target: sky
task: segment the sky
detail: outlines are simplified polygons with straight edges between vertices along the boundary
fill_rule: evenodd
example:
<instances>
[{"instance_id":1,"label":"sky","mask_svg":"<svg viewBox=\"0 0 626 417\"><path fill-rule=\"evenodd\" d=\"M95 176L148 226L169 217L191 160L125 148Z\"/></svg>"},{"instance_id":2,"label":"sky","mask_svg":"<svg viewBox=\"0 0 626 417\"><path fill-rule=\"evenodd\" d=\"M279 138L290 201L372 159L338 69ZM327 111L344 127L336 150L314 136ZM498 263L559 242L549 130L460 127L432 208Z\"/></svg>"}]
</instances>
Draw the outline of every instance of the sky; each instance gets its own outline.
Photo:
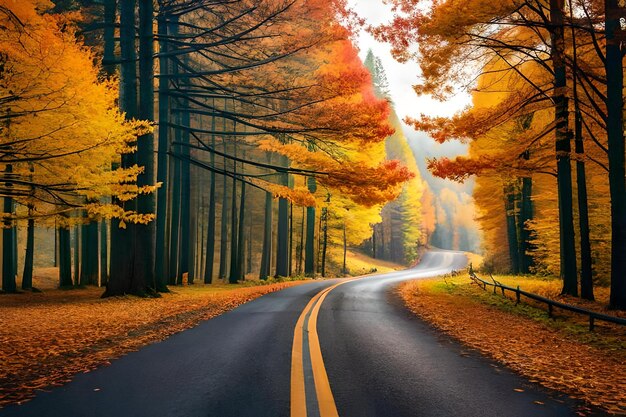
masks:
<instances>
[{"instance_id":1,"label":"sky","mask_svg":"<svg viewBox=\"0 0 626 417\"><path fill-rule=\"evenodd\" d=\"M391 94L398 116L402 119L406 116L412 116L416 117L423 113L432 116L450 116L465 107L469 102L469 95L459 95L448 101L443 103L426 96L418 97L411 87L418 83L420 70L417 62L410 62L402 64L392 58L388 44L378 42L368 33L362 30L355 39L356 46L360 49L360 55L363 60L369 48L373 53L382 60L390 86ZM362 17L366 20L367 24L375 25L391 21L392 14L387 6L383 5L382 0L348 0L348 4Z\"/></svg>"}]
</instances>

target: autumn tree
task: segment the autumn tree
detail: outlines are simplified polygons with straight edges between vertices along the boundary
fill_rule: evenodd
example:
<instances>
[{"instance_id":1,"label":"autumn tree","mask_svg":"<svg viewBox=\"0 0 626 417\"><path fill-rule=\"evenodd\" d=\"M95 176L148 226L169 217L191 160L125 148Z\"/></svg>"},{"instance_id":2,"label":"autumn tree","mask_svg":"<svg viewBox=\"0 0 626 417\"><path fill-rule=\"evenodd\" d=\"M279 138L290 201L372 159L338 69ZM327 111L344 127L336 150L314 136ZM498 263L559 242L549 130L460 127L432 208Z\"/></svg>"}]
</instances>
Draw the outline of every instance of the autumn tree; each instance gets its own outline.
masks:
<instances>
[{"instance_id":1,"label":"autumn tree","mask_svg":"<svg viewBox=\"0 0 626 417\"><path fill-rule=\"evenodd\" d=\"M481 114L473 113L473 126L479 126L485 132L510 120L555 106L556 119L537 132L537 138L527 138L531 146L553 131L556 139L556 151L561 233L561 273L564 277L564 293L577 294L573 238L573 222L571 202L570 141L573 136L582 137L582 129L590 142L605 153L609 150L602 138L608 118L605 109L608 103L604 91L620 91L607 88L602 72L605 60L602 45L606 44L603 33L594 23L606 19L598 2L574 2L566 4L560 0L546 3L532 1L504 2L495 7L484 2L473 2L468 6L475 12L468 14L449 2L440 3L427 13L421 13L412 2L395 1L399 15L392 25L376 29L377 34L394 45L394 51L400 59L411 59L413 52L406 47L414 40L420 40L419 52L426 83L415 88L419 92L432 92L439 97L449 94L457 84L472 87L476 75L492 73L515 79L517 91L501 104ZM587 299L593 296L588 290L591 279L588 258L590 249L586 242L585 179L580 161L584 159L605 168L607 156L583 149L577 138L578 213L582 239L583 281ZM447 124L443 121L425 121L431 127L438 125L436 129L441 136L474 137L481 134L476 128L468 129L470 119L466 117L459 128L461 119ZM493 64L496 60L505 64L494 71ZM466 66L467 59L472 59L480 65ZM476 171L479 165L476 160L468 172ZM539 165L541 160L517 165ZM568 116L572 106L575 114L574 120ZM571 94L578 87L579 94Z\"/></svg>"},{"instance_id":2,"label":"autumn tree","mask_svg":"<svg viewBox=\"0 0 626 417\"><path fill-rule=\"evenodd\" d=\"M66 17L52 14L39 15L52 4L43 2L0 3L4 28L0 33L2 40L2 111L4 124L2 128L3 164L10 168L10 187L5 187L2 193L29 208L25 217L41 219L57 215L65 218L69 212L79 209L86 210L90 217L116 217L128 221L138 220L135 212L122 212L115 207L98 201L100 196L115 195L122 199L134 198L140 190L133 183L140 170L136 167L120 170L110 170L111 164L119 158L119 154L130 151L129 143L138 135L149 130L146 124L133 121L126 122L114 105L117 93L116 84L111 80L100 80L91 53L77 42L72 24ZM4 216L9 223L15 220L15 215Z\"/></svg>"}]
</instances>

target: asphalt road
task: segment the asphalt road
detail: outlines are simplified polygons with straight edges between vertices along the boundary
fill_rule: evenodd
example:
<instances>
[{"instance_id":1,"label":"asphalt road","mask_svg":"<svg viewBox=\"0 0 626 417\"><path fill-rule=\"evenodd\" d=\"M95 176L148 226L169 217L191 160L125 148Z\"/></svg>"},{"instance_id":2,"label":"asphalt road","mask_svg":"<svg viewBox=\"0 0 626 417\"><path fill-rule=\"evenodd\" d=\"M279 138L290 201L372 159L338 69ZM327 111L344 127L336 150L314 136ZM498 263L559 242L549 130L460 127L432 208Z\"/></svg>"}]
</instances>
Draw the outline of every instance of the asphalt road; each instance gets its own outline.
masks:
<instances>
[{"instance_id":1,"label":"asphalt road","mask_svg":"<svg viewBox=\"0 0 626 417\"><path fill-rule=\"evenodd\" d=\"M307 417L324 417L336 415L343 417L428 417L433 416L487 417L576 416L577 402L533 384L440 334L407 312L393 294L394 285L406 279L432 276L465 266L466 260L461 253L437 251L426 254L419 266L410 270L369 277L347 282L335 280L314 282L267 295L216 318L114 361L111 365L76 377L71 383L39 394L31 402L0 409L0 416L65 417L109 416L260 417L306 417L293 405L298 393L297 374L303 379L301 394ZM315 355L316 340L321 349L322 362ZM343 282L325 294L319 293L339 282Z\"/></svg>"}]
</instances>

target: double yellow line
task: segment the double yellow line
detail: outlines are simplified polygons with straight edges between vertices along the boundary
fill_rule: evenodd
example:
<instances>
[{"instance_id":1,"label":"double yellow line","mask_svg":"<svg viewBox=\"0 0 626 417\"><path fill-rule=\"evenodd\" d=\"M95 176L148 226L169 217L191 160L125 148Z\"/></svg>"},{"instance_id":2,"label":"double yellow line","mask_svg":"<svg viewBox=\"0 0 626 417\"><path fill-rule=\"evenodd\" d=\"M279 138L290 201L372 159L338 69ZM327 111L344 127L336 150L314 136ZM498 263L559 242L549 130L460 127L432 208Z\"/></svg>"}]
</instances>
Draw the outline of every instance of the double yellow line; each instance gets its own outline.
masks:
<instances>
[{"instance_id":1,"label":"double yellow line","mask_svg":"<svg viewBox=\"0 0 626 417\"><path fill-rule=\"evenodd\" d=\"M330 291L343 284L353 280L346 280L331 286L321 291L312 298L299 317L294 332L292 351L291 378L291 417L307 417L304 369L304 361L308 359L303 357L303 344L304 328L307 315L309 315L306 331L308 332L308 345L313 376L320 417L338 417L338 414L323 360L317 330L317 318L322 303Z\"/></svg>"}]
</instances>

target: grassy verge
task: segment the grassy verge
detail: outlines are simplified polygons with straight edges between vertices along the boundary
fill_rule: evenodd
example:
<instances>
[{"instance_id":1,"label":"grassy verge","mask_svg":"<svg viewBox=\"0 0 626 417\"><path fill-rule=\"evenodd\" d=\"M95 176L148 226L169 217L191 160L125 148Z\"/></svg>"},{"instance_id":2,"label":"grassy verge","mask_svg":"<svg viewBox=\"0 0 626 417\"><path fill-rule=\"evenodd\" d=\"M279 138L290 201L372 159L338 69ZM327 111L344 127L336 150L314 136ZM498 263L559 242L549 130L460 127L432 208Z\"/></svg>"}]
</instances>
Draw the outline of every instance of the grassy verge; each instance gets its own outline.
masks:
<instances>
[{"instance_id":1,"label":"grassy verge","mask_svg":"<svg viewBox=\"0 0 626 417\"><path fill-rule=\"evenodd\" d=\"M3 322L0 331L0 406L27 400L33 396L36 390L68 382L75 374L89 371L99 366L108 364L110 360L149 344L196 325L201 321L214 317L265 294L305 282L291 281L252 286L249 282L244 285L196 285L172 288L172 292L157 299L142 299L134 297L120 297L101 299L102 289L94 287L69 291L51 290L41 293L29 293L0 296L0 316Z\"/></svg>"},{"instance_id":2,"label":"grassy verge","mask_svg":"<svg viewBox=\"0 0 626 417\"><path fill-rule=\"evenodd\" d=\"M514 300L474 286L465 275L453 277L441 277L430 280L414 281L403 284L399 290L406 305L414 313L469 346L477 349L533 381L550 388L562 391L616 414L626 413L626 329L604 323L594 332L587 331L587 321L558 311L554 320L548 317L544 307L523 303L516 306ZM532 278L500 277L494 279L514 287L519 285L522 289L605 313L602 301L595 303L560 297L560 282L552 280ZM596 292L601 300L607 295L601 290Z\"/></svg>"},{"instance_id":3,"label":"grassy verge","mask_svg":"<svg viewBox=\"0 0 626 417\"><path fill-rule=\"evenodd\" d=\"M403 269L403 266L392 262L372 258L358 251L349 248L346 255L346 267L349 276L359 276L374 273L385 273ZM330 276L343 276L342 272L343 262L343 248L337 247L329 247L328 252L328 267Z\"/></svg>"}]
</instances>

